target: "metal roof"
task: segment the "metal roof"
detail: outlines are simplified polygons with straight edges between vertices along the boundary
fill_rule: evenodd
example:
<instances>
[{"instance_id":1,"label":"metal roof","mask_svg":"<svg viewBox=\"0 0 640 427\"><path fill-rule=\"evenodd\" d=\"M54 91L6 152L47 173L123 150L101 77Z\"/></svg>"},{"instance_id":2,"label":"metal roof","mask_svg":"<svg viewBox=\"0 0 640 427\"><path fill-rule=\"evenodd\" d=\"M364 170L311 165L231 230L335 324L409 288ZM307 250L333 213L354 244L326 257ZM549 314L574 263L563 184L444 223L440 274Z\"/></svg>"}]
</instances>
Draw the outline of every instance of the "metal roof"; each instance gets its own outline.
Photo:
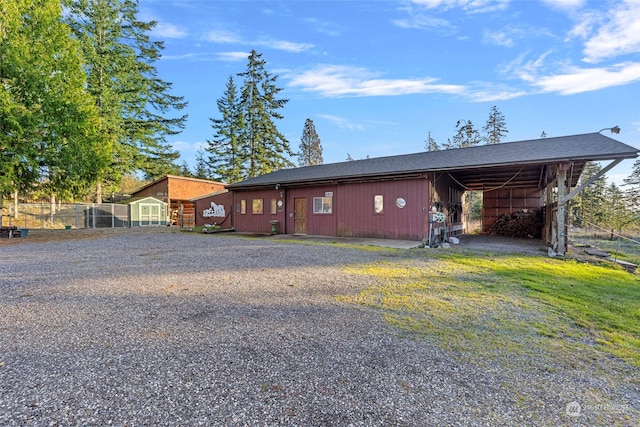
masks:
<instances>
[{"instance_id":1,"label":"metal roof","mask_svg":"<svg viewBox=\"0 0 640 427\"><path fill-rule=\"evenodd\" d=\"M245 189L278 185L285 186L310 184L324 182L338 182L344 180L371 179L419 173L444 172L450 173L453 178L465 187L475 189L487 189L494 185L502 185L509 180L509 185L528 186L539 186L544 176L544 167L549 164L570 162L574 163L572 185L575 185L585 163L589 161L635 158L640 150L598 133L585 134L529 140L497 144L367 159L281 170L229 185L225 188L234 189Z\"/></svg>"}]
</instances>

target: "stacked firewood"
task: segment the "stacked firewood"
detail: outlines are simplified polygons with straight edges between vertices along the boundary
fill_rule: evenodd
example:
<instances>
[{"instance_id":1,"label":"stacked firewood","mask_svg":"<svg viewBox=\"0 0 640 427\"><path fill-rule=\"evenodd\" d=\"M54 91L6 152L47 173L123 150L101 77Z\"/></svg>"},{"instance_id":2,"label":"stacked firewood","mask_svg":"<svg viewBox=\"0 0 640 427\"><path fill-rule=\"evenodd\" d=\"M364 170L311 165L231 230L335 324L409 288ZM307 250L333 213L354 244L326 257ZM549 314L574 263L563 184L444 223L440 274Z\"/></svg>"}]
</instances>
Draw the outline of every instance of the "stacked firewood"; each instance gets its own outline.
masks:
<instances>
[{"instance_id":1,"label":"stacked firewood","mask_svg":"<svg viewBox=\"0 0 640 427\"><path fill-rule=\"evenodd\" d=\"M524 210L509 214L505 214L499 217L497 221L489 228L489 234L511 237L517 237L540 238L542 229L542 212L539 210Z\"/></svg>"}]
</instances>

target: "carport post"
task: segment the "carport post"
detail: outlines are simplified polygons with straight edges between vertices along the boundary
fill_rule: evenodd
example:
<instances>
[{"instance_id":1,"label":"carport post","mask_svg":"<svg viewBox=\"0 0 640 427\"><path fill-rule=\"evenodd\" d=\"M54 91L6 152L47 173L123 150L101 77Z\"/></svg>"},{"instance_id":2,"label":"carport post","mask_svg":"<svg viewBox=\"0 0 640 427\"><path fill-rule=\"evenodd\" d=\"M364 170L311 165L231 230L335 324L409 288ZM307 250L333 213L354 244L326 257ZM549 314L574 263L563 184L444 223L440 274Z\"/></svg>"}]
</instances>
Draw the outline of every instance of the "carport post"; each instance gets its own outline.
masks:
<instances>
[{"instance_id":1,"label":"carport post","mask_svg":"<svg viewBox=\"0 0 640 427\"><path fill-rule=\"evenodd\" d=\"M565 222L566 212L566 205L567 201L565 200L566 188L566 181L567 169L571 166L568 164L559 164L557 173L558 205L556 220L558 243L557 253L562 256L565 256L567 244L566 237L566 226Z\"/></svg>"}]
</instances>

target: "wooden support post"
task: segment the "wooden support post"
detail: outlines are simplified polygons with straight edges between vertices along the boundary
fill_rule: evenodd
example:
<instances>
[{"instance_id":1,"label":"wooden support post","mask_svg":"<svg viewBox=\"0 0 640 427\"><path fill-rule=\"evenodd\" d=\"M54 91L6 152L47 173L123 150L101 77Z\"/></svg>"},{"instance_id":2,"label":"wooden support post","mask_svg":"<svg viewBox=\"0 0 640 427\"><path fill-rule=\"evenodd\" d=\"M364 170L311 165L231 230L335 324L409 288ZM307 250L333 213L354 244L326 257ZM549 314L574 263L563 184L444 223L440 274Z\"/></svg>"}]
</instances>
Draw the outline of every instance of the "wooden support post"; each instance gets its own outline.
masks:
<instances>
[{"instance_id":1,"label":"wooden support post","mask_svg":"<svg viewBox=\"0 0 640 427\"><path fill-rule=\"evenodd\" d=\"M556 218L556 226L558 243L557 252L559 255L564 256L566 252L567 245L566 234L566 226L565 222L566 214L566 201L564 201L566 190L567 165L563 164L558 166L557 175L557 185L558 193L557 191L558 206Z\"/></svg>"}]
</instances>

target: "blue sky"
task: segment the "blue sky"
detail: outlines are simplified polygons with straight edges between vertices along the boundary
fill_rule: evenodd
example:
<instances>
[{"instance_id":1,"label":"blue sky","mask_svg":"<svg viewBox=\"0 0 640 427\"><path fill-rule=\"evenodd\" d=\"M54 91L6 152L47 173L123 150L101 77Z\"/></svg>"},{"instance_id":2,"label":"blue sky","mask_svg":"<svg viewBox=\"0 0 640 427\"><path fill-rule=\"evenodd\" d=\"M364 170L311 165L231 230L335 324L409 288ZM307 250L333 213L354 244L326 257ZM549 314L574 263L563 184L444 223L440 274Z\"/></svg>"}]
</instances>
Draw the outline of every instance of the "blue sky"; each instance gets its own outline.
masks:
<instances>
[{"instance_id":1,"label":"blue sky","mask_svg":"<svg viewBox=\"0 0 640 427\"><path fill-rule=\"evenodd\" d=\"M193 168L196 152L213 136L209 118L220 117L215 101L222 97L228 77L233 75L239 87L243 81L235 74L245 70L250 50L261 52L268 71L278 76L281 97L289 100L276 124L297 152L306 117L312 119L322 143L325 163L345 161L348 153L355 159L410 153L423 151L428 133L441 144L456 133L455 124L459 119L471 120L477 129L482 129L494 104L504 114L509 132L506 141L539 138L543 130L548 137L593 132L618 125L623 131L611 137L640 149L640 0L380 0L286 1L140 0L140 18L159 22L152 35L165 42L166 49L157 65L161 78L174 84L172 94L183 96L189 103L186 130L169 140ZM608 173L608 177L618 183L630 173L633 161L628 159Z\"/></svg>"}]
</instances>

